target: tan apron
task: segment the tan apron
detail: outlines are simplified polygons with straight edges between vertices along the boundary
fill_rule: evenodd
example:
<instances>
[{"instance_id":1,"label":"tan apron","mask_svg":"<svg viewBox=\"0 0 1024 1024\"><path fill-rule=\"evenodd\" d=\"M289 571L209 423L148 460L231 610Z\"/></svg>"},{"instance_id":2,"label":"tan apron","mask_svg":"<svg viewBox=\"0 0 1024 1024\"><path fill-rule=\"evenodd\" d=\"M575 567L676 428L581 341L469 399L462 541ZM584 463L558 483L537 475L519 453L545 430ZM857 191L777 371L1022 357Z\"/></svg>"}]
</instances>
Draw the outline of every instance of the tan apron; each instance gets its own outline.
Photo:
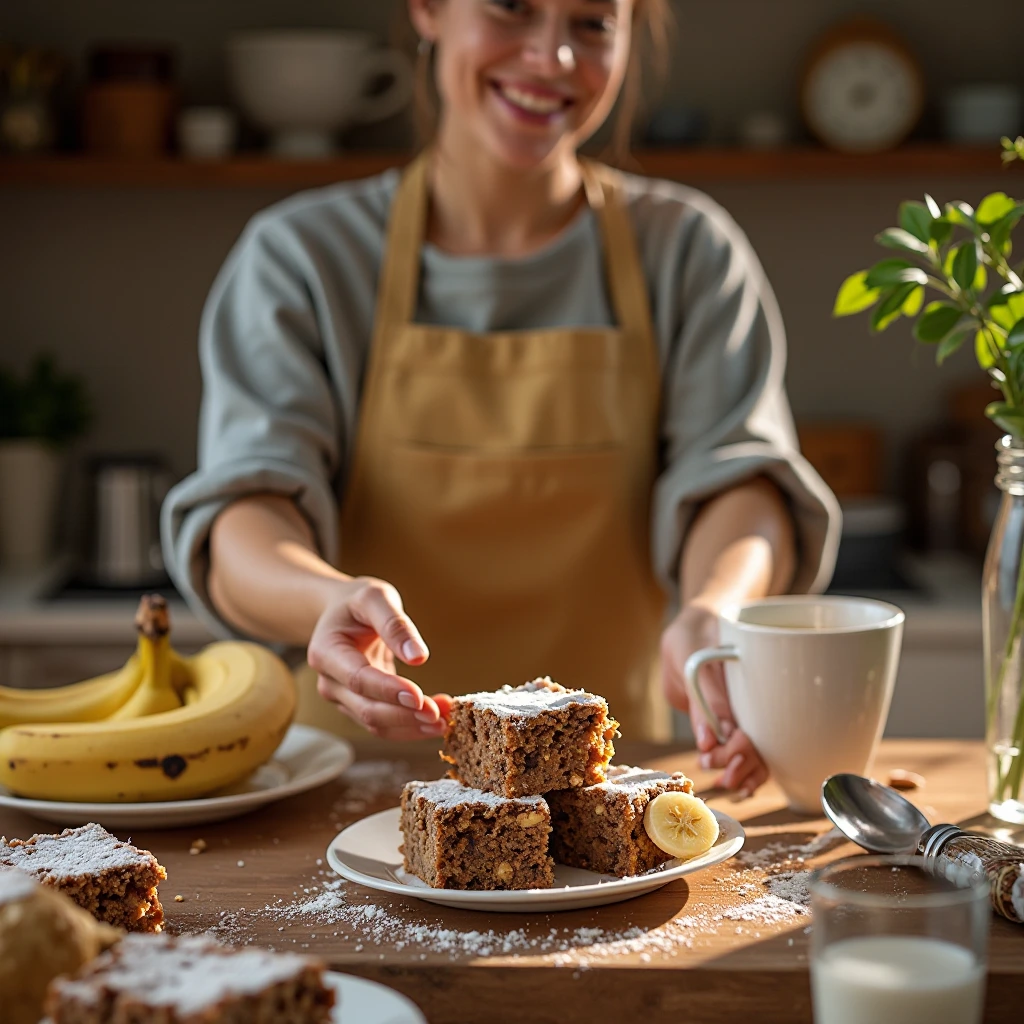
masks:
<instances>
[{"instance_id":1,"label":"tan apron","mask_svg":"<svg viewBox=\"0 0 1024 1024\"><path fill-rule=\"evenodd\" d=\"M586 194L600 225L608 287L617 328L569 327L481 334L414 323L428 201L426 156L421 156L406 170L393 202L352 468L342 509L340 566L347 574L376 576L394 584L432 653L425 666L396 668L428 692L464 693L524 682L540 675L605 695L627 738L667 738L671 721L654 674L664 598L652 574L649 538L650 505L656 465L660 380L647 292L628 216L613 172L599 165L583 165ZM301 717L347 733L344 718L306 686Z\"/></svg>"}]
</instances>

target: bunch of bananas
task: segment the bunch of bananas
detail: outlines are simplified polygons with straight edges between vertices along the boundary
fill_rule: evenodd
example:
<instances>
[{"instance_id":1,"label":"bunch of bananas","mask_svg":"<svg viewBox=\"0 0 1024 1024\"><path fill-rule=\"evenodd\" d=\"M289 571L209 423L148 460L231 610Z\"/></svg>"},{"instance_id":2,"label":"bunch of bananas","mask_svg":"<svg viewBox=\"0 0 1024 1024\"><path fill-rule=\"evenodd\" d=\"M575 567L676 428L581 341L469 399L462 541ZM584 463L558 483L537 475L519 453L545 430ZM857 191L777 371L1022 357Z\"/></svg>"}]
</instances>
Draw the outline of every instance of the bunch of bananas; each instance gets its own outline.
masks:
<instances>
[{"instance_id":1,"label":"bunch of bananas","mask_svg":"<svg viewBox=\"0 0 1024 1024\"><path fill-rule=\"evenodd\" d=\"M250 642L228 641L212 643L190 659L181 656L171 648L167 603L158 596L143 597L136 619L139 647L118 671L70 686L38 690L0 689L0 783L16 794L29 798L69 801L128 802L195 798L243 779L271 757L291 723L296 703L294 679L285 664L266 648Z\"/></svg>"}]
</instances>

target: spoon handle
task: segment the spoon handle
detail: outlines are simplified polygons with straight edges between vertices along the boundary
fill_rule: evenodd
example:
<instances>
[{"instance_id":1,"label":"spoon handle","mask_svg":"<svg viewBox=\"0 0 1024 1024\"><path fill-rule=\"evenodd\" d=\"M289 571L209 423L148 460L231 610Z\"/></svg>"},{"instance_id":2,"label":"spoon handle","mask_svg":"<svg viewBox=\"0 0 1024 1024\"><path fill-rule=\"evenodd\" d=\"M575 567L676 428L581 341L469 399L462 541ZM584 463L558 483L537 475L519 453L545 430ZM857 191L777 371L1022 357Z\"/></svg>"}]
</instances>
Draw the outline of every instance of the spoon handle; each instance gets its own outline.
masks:
<instances>
[{"instance_id":1,"label":"spoon handle","mask_svg":"<svg viewBox=\"0 0 1024 1024\"><path fill-rule=\"evenodd\" d=\"M996 913L1015 923L1024 923L1024 848L1006 844L990 839L964 833L957 830L936 852L937 861L975 871L983 870L989 879L992 906Z\"/></svg>"}]
</instances>

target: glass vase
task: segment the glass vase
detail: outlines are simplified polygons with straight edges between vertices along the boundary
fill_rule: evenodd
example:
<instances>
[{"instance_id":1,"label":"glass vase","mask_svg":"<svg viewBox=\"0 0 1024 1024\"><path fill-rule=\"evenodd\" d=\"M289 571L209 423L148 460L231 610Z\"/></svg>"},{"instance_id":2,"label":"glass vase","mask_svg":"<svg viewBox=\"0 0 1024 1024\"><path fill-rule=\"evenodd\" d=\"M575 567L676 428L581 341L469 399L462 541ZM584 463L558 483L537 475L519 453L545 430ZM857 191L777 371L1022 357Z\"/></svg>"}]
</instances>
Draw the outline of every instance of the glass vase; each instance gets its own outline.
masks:
<instances>
[{"instance_id":1,"label":"glass vase","mask_svg":"<svg viewBox=\"0 0 1024 1024\"><path fill-rule=\"evenodd\" d=\"M1024 649L1024 445L1024 441L1007 435L996 444L998 469L996 482L1002 494L999 509L989 542L983 571L982 600L986 703L986 732L990 813L1001 820L1024 825Z\"/></svg>"}]
</instances>

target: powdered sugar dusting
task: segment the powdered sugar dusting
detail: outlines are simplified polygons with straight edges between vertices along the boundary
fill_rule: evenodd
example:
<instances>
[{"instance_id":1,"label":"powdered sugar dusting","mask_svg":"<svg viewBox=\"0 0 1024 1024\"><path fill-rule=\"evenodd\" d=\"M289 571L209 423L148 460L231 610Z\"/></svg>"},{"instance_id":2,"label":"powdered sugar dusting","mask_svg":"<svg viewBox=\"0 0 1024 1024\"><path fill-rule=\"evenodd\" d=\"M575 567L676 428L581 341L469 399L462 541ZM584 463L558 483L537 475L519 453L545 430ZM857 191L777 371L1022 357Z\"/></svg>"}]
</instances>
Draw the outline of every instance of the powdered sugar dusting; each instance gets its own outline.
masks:
<instances>
[{"instance_id":1,"label":"powdered sugar dusting","mask_svg":"<svg viewBox=\"0 0 1024 1024\"><path fill-rule=\"evenodd\" d=\"M662 782L670 782L685 784L690 781L682 772L669 773L624 765L610 765L606 771L606 781L596 784L591 788L609 792L621 791L632 792L638 789L647 788Z\"/></svg>"},{"instance_id":2,"label":"powdered sugar dusting","mask_svg":"<svg viewBox=\"0 0 1024 1024\"><path fill-rule=\"evenodd\" d=\"M30 876L19 870L12 868L1 868L0 873L0 906L10 903L19 902L31 896L38 884Z\"/></svg>"},{"instance_id":3,"label":"powdered sugar dusting","mask_svg":"<svg viewBox=\"0 0 1024 1024\"><path fill-rule=\"evenodd\" d=\"M172 1008L180 1015L194 1014L210 1007L226 997L256 994L269 986L294 978L308 965L306 958L293 953L277 954L255 949L248 949L230 953L211 940L199 937L144 936L129 934L113 949L91 963L82 978L62 980L58 985L61 991L87 1005L102 1005L113 995L143 999L150 1005Z\"/></svg>"},{"instance_id":4,"label":"powdered sugar dusting","mask_svg":"<svg viewBox=\"0 0 1024 1024\"><path fill-rule=\"evenodd\" d=\"M536 795L507 798L500 795L468 787L455 780L449 779L442 779L429 782L417 781L408 782L406 789L410 798L423 798L440 810L450 810L472 806L482 806L492 810L519 805L533 807L548 807L542 796Z\"/></svg>"},{"instance_id":5,"label":"powdered sugar dusting","mask_svg":"<svg viewBox=\"0 0 1024 1024\"><path fill-rule=\"evenodd\" d=\"M547 676L516 687L506 685L495 691L484 691L455 698L454 703L467 703L476 708L487 709L502 717L533 716L548 711L562 708L571 704L587 704L607 709L607 704L604 698L582 690L570 690L553 683Z\"/></svg>"},{"instance_id":6,"label":"powdered sugar dusting","mask_svg":"<svg viewBox=\"0 0 1024 1024\"><path fill-rule=\"evenodd\" d=\"M91 823L53 835L36 835L25 841L0 839L0 865L19 868L37 877L43 876L55 879L73 878L84 874L95 875L107 871L143 866L156 867L156 861L148 851L139 850L109 833L97 823Z\"/></svg>"}]
</instances>

